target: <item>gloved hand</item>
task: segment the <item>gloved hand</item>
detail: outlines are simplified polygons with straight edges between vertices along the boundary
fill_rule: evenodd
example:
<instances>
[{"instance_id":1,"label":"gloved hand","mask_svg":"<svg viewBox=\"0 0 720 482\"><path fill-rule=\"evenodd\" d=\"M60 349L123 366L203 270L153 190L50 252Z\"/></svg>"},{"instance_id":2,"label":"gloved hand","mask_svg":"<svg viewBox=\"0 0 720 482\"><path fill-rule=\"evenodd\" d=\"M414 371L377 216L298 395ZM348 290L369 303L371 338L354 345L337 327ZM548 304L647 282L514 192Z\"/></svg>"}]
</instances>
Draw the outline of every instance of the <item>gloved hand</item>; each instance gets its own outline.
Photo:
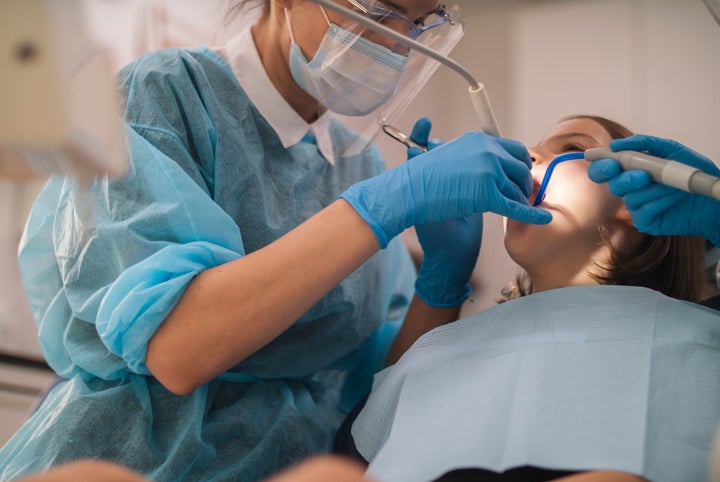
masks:
<instances>
[{"instance_id":1,"label":"gloved hand","mask_svg":"<svg viewBox=\"0 0 720 482\"><path fill-rule=\"evenodd\" d=\"M702 195L689 193L653 181L646 171L638 170L624 171L615 160L605 159L591 163L588 170L589 177L597 183L607 182L611 192L617 196L622 197L631 215L634 225L642 232L654 235L695 235L702 236L720 247L720 202ZM636 135L629 138L611 141L610 148L614 151L626 150L645 151L654 156L670 159L690 165L712 175L720 176L720 169L709 159L673 140L641 135Z\"/></svg>"},{"instance_id":2,"label":"gloved hand","mask_svg":"<svg viewBox=\"0 0 720 482\"><path fill-rule=\"evenodd\" d=\"M412 160L367 180L356 183L341 195L360 215L370 225L382 248L386 247L389 241L410 226L437 222L489 211L521 221L538 224L548 223L551 219L550 213L541 209L531 207L526 199L532 188L530 172L531 161L527 149L519 142L494 137L477 132L470 132L457 139L416 157Z\"/></svg>"},{"instance_id":3,"label":"gloved hand","mask_svg":"<svg viewBox=\"0 0 720 482\"><path fill-rule=\"evenodd\" d=\"M414 142L427 148L427 150L431 150L444 144L443 140L437 139L430 139L430 132L432 128L432 123L430 119L426 117L422 117L416 121L411 132L410 137ZM412 147L407 149L408 160L423 153L421 149L414 147Z\"/></svg>"},{"instance_id":4,"label":"gloved hand","mask_svg":"<svg viewBox=\"0 0 720 482\"><path fill-rule=\"evenodd\" d=\"M451 219L435 223L417 225L415 229L424 255L415 285L416 294L430 306L441 307L449 307L461 305L471 292L470 281L478 256L481 244L483 228L483 216L480 212L461 218ZM431 150L442 145L442 141L429 138L432 125L428 118L421 118L414 125L409 138ZM412 159L423 152L419 148L408 148L409 163Z\"/></svg>"}]
</instances>

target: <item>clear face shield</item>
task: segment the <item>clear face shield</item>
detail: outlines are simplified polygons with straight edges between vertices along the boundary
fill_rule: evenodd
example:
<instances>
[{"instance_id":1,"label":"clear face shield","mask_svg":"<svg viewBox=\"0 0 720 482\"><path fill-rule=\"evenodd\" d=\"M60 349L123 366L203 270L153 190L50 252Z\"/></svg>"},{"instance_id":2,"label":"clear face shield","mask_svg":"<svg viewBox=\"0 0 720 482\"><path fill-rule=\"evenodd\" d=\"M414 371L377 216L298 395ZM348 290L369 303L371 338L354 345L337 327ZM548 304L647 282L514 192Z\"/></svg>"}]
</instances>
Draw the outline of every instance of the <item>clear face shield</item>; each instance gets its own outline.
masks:
<instances>
[{"instance_id":1,"label":"clear face shield","mask_svg":"<svg viewBox=\"0 0 720 482\"><path fill-rule=\"evenodd\" d=\"M713 17L718 25L720 27L720 0L703 0L705 5Z\"/></svg>"},{"instance_id":2,"label":"clear face shield","mask_svg":"<svg viewBox=\"0 0 720 482\"><path fill-rule=\"evenodd\" d=\"M290 52L290 67L295 81L343 123L359 134L347 139L346 145L339 146L342 156L352 156L364 151L381 130L383 124L392 122L414 98L440 64L436 61L381 32L374 30L336 12L318 5L324 14L328 29L315 56L311 59L306 59L293 39ZM335 3L417 42L446 57L464 34L464 21L457 6L449 7L434 0L334 0Z\"/></svg>"}]
</instances>

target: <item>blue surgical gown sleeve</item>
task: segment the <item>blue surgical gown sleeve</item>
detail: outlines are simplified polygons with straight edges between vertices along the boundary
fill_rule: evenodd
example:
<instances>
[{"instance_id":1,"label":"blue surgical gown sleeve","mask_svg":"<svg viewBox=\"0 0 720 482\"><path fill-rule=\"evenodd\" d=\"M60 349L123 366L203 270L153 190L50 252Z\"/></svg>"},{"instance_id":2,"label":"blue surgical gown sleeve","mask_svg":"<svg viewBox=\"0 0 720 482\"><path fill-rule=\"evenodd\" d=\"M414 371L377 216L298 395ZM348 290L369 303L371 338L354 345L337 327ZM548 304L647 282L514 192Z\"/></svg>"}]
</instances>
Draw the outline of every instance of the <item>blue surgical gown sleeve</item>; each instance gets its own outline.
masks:
<instances>
[{"instance_id":1,"label":"blue surgical gown sleeve","mask_svg":"<svg viewBox=\"0 0 720 482\"><path fill-rule=\"evenodd\" d=\"M228 65L207 49L158 52L142 58L121 72L120 81L128 127L128 173L119 179L97 181L85 192L66 179L55 179L35 206L30 225L42 224L41 230L51 230L51 240L44 231L27 237L20 254L21 268L40 328L40 338L49 362L63 376L78 368L104 378L120 376L124 368L145 375L145 345L196 273L255 251L276 240L335 200L352 183L377 174L385 168L376 146L350 157L336 156L336 166L330 166L315 146L303 143L285 148L272 128L243 93ZM412 292L413 269L406 251L399 246L375 256L334 289L281 336L243 362L239 370L259 377L308 376L346 357L358 348L369 357L368 338L385 344L389 335L373 335L388 318L393 301L406 308ZM33 273L43 266L59 270L55 284L42 283ZM336 121L331 127L331 135L340 145L353 134ZM57 262L47 253L37 254L52 249Z\"/></svg>"},{"instance_id":2,"label":"blue surgical gown sleeve","mask_svg":"<svg viewBox=\"0 0 720 482\"><path fill-rule=\"evenodd\" d=\"M73 361L67 359L68 351L82 369L105 379L120 376L126 367L136 373L149 374L144 362L147 343L195 275L204 270L243 256L242 240L237 226L179 166L133 130L127 129L129 156L132 162L127 174L120 180L98 180L87 188L78 186L71 179L52 179L40 196L26 230L26 244L21 251L24 286L34 304L32 308L40 327L40 338L48 361L64 376L72 374ZM73 350L57 344L59 338L72 345L89 341L70 328L82 322L94 323L102 341L116 358L91 351ZM61 295L67 298L71 326L61 325L50 303ZM51 233L54 253L44 252L50 246L34 238L51 212L54 220ZM40 279L53 270L57 265L56 283L49 284ZM50 288L58 293L42 293Z\"/></svg>"}]
</instances>

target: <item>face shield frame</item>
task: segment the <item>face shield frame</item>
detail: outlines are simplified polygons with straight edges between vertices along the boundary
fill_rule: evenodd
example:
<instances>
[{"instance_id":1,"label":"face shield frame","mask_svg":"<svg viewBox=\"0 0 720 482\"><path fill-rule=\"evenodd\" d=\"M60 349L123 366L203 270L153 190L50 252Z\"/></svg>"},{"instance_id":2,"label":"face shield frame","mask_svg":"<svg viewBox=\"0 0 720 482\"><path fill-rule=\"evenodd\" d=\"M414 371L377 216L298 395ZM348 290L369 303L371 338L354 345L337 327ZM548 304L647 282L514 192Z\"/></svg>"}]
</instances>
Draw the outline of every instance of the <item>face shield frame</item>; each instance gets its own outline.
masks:
<instances>
[{"instance_id":1,"label":"face shield frame","mask_svg":"<svg viewBox=\"0 0 720 482\"><path fill-rule=\"evenodd\" d=\"M381 10L373 10L367 7L381 7L378 1L364 0L310 0L319 6L335 13L331 22L355 35L354 40L360 42L360 38L379 44L395 53L405 51L408 62L397 84L388 100L367 114L359 116L351 116L334 113L335 117L358 134L351 142L336 148L341 156L350 156L358 154L367 149L369 145L382 131L382 126L392 122L406 109L441 63L445 64L454 63L446 57L464 35L465 22L460 9L456 4L449 7L443 4L438 5L437 9L416 23L399 12L385 15L386 23L392 23L395 28L391 28L376 21L371 13L379 14ZM408 22L415 24L417 37L413 39L402 33L410 30ZM325 55L325 62L331 62L342 54L344 50ZM344 49L352 49L353 41L348 41ZM354 8L343 7L341 3L347 3ZM357 5L368 11L363 12ZM337 20L341 16L347 20ZM438 61L439 56L443 62Z\"/></svg>"},{"instance_id":2,"label":"face shield frame","mask_svg":"<svg viewBox=\"0 0 720 482\"><path fill-rule=\"evenodd\" d=\"M720 28L720 0L703 0L703 2L710 13Z\"/></svg>"},{"instance_id":3,"label":"face shield frame","mask_svg":"<svg viewBox=\"0 0 720 482\"><path fill-rule=\"evenodd\" d=\"M433 29L447 22L454 22L448 13L444 4L439 4L436 9L421 20L414 20L402 13L387 7L383 6L384 2L380 1L364 0L345 0L356 11L380 24L392 29L392 24L398 21L405 28L395 29L400 33L405 35L412 40L415 40L426 31ZM428 23L428 18L432 18L436 17Z\"/></svg>"}]
</instances>

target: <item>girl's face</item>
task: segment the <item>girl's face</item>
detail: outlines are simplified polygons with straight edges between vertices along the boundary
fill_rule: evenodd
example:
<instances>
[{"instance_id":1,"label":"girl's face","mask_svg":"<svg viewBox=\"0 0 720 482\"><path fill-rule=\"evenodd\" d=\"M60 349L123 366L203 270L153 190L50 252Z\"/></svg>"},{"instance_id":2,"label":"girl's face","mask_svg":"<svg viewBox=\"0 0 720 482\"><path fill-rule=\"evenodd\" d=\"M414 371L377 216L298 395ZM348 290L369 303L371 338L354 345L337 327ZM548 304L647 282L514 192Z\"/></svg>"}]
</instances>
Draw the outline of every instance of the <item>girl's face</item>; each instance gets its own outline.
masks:
<instances>
[{"instance_id":1,"label":"girl's face","mask_svg":"<svg viewBox=\"0 0 720 482\"><path fill-rule=\"evenodd\" d=\"M595 262L607 260L607 249L600 241L598 226L603 224L611 228L611 238L615 246L627 244L625 237L628 231L629 216L621 199L611 195L606 185L592 182L587 175L588 162L582 159L562 162L556 166L547 188L545 199L540 206L553 214L553 220L547 225L532 225L508 219L506 225L505 246L511 258L528 272L535 292L558 287L582 284L596 284L588 272L599 272ZM537 146L528 150L533 158L532 175L535 188L529 200L531 204L549 163L560 154L597 147L607 147L612 139L603 127L593 120L581 118L562 122L552 129Z\"/></svg>"}]
</instances>

